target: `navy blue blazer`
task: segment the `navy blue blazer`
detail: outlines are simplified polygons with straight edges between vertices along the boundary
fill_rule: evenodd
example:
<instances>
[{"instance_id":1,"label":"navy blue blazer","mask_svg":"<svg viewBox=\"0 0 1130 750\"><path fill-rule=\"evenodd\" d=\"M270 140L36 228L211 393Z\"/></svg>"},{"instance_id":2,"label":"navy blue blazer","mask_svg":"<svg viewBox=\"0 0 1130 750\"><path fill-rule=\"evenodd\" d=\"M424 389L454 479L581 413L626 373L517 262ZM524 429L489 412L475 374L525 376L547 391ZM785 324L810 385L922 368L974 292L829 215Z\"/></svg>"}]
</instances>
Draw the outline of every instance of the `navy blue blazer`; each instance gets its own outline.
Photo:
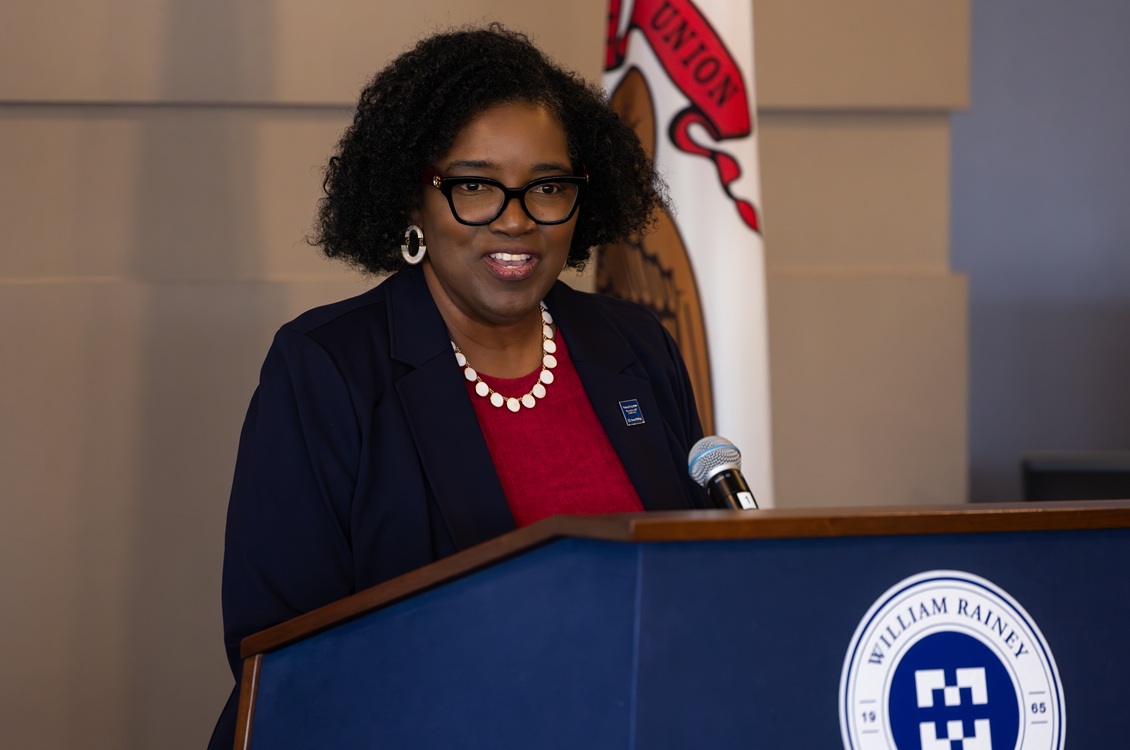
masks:
<instances>
[{"instance_id":1,"label":"navy blue blazer","mask_svg":"<svg viewBox=\"0 0 1130 750\"><path fill-rule=\"evenodd\" d=\"M512 530L515 526L440 315L418 267L408 267L362 295L307 312L279 330L268 354L242 430L227 523L223 577L224 632L228 658L238 687L241 670L239 642L248 635ZM654 317L641 307L611 298L577 292L559 281L545 298L596 413L647 510L711 507L702 489L686 476L687 453L702 433L690 383L676 344ZM234 692L211 746L231 748L235 708ZM619 402L637 400L643 423L629 424Z\"/></svg>"}]
</instances>

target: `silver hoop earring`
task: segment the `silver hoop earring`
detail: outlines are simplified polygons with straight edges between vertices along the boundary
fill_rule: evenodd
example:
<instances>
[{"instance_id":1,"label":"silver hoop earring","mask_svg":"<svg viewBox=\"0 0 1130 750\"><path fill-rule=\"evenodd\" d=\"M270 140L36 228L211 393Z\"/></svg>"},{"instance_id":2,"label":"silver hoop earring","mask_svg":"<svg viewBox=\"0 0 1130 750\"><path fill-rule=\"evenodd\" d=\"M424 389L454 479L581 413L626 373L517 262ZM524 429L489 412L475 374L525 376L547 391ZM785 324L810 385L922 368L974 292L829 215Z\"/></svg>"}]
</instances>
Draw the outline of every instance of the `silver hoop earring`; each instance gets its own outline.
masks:
<instances>
[{"instance_id":1,"label":"silver hoop earring","mask_svg":"<svg viewBox=\"0 0 1130 750\"><path fill-rule=\"evenodd\" d=\"M410 225L407 229L404 236L404 241L401 246L401 250L402 256L407 263L415 265L421 262L425 256L426 252L426 246L422 230L417 225Z\"/></svg>"}]
</instances>

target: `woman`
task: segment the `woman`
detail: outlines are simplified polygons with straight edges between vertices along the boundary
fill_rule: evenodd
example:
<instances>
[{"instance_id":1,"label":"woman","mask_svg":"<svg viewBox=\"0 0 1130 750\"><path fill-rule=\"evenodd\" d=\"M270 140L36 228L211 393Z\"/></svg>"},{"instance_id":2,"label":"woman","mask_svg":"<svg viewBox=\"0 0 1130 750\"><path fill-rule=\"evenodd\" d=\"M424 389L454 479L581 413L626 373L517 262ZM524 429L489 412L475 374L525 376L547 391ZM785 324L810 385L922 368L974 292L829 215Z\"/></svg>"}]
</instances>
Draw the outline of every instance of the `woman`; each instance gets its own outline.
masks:
<instances>
[{"instance_id":1,"label":"woman","mask_svg":"<svg viewBox=\"0 0 1130 750\"><path fill-rule=\"evenodd\" d=\"M269 352L243 428L228 517L223 592L226 648L238 686L241 638L549 515L691 508L709 504L682 467L701 431L687 375L674 342L648 312L627 303L577 292L556 281L562 268L583 266L593 245L625 239L641 231L660 199L652 167L632 132L605 106L600 92L549 62L524 36L495 27L432 36L389 64L363 91L355 118L329 163L315 240L327 254L372 273L396 273L360 297L310 311L280 329ZM234 693L213 739L213 747L231 747L235 708Z\"/></svg>"}]
</instances>

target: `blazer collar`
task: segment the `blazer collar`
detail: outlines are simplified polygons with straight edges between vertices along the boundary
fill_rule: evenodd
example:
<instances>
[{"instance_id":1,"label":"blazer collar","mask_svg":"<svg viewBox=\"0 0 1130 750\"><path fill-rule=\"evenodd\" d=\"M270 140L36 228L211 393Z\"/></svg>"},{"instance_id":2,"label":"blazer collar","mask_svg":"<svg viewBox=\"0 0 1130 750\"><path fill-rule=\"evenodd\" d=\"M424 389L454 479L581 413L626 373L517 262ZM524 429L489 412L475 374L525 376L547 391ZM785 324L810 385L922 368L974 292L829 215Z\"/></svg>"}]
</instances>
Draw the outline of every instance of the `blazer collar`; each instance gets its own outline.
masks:
<instances>
[{"instance_id":1,"label":"blazer collar","mask_svg":"<svg viewBox=\"0 0 1130 750\"><path fill-rule=\"evenodd\" d=\"M424 475L457 549L465 549L514 529L515 524L471 403L467 396L464 378L454 359L445 325L427 287L422 270L418 267L408 267L385 281L389 321L391 359L407 366L394 383L422 464Z\"/></svg>"},{"instance_id":2,"label":"blazer collar","mask_svg":"<svg viewBox=\"0 0 1130 750\"><path fill-rule=\"evenodd\" d=\"M436 357L451 350L450 343L443 320L427 286L423 270L418 266L408 266L384 281L381 286L385 290L388 307L391 355L392 359L414 367L421 367Z\"/></svg>"}]
</instances>

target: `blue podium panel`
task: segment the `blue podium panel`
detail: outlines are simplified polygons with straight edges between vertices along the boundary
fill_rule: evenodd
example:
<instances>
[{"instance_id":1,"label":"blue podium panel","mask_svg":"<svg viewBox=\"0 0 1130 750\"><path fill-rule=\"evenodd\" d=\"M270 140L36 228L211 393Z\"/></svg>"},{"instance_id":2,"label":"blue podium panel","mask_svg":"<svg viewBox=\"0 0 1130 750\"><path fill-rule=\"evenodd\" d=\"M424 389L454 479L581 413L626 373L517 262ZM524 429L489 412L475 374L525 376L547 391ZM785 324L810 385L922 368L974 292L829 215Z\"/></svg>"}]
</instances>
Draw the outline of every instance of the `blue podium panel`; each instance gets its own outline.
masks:
<instances>
[{"instance_id":1,"label":"blue podium panel","mask_svg":"<svg viewBox=\"0 0 1130 750\"><path fill-rule=\"evenodd\" d=\"M936 570L961 571L993 582L1022 606L1045 637L1061 677L1069 747L1130 747L1130 709L1125 704L1130 668L1130 529L1109 530L818 539L755 540L641 545L641 571L637 748L844 748L839 717L841 674L853 636L874 603L891 587L915 575ZM1038 701L1018 707L1028 723L1045 721ZM964 607L970 632L989 628ZM955 600L939 604L956 616L962 606ZM999 625L987 609L977 617ZM884 722L882 701L874 721ZM1015 734L1039 726L1017 726ZM915 737L909 750L922 747ZM888 638L898 640L898 627Z\"/></svg>"},{"instance_id":2,"label":"blue podium panel","mask_svg":"<svg viewBox=\"0 0 1130 750\"><path fill-rule=\"evenodd\" d=\"M1069 748L1105 748L1130 746L1130 714L1125 699L1130 666L1130 528L1093 530L627 543L571 538L550 543L264 655L251 735L254 750L305 748L564 748L654 750L701 748L920 750L925 747L1061 750L1064 724ZM849 651L870 683L868 694L844 668ZM1058 668L1030 671L1042 659ZM950 619L944 632L925 625ZM842 730L841 713L854 724Z\"/></svg>"},{"instance_id":3,"label":"blue podium panel","mask_svg":"<svg viewBox=\"0 0 1130 750\"><path fill-rule=\"evenodd\" d=\"M622 748L630 746L638 550L630 545L562 540L264 656L251 740L253 749L332 748Z\"/></svg>"}]
</instances>

